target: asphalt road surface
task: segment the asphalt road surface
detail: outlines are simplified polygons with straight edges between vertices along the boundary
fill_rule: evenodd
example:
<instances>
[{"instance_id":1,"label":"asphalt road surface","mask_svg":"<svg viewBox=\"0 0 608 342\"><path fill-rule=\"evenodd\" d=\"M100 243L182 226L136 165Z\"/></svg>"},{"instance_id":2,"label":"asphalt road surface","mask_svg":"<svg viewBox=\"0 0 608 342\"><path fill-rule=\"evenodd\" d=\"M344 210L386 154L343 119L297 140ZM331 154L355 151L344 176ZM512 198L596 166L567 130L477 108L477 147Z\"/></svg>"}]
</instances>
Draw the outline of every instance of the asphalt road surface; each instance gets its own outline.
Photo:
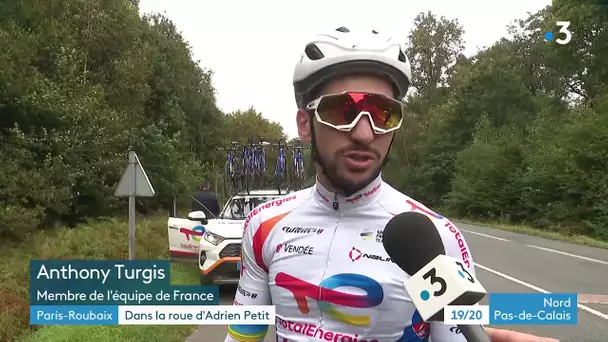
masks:
<instances>
[{"instance_id":1,"label":"asphalt road surface","mask_svg":"<svg viewBox=\"0 0 608 342\"><path fill-rule=\"evenodd\" d=\"M488 292L560 292L579 293L578 325L520 325L516 326L498 325L493 327L520 331L542 336L552 337L564 342L608 342L608 250L598 249L488 228L456 223L465 236L476 264L477 276ZM185 342L208 342L223 341L227 330L225 326L202 326ZM231 305L236 287L226 287L221 290L222 297L221 304ZM267 335L265 342L275 342L275 336L273 331ZM487 297L482 300L481 304L487 305Z\"/></svg>"}]
</instances>

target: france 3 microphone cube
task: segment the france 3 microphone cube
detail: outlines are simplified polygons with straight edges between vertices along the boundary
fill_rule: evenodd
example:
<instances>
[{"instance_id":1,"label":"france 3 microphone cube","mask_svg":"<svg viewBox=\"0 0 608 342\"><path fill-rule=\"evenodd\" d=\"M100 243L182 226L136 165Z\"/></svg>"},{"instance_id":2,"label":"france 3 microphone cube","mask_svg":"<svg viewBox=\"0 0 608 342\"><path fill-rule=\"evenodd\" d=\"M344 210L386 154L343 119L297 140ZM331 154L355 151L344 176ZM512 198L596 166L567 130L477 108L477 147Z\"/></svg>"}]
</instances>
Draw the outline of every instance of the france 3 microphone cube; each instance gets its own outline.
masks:
<instances>
[{"instance_id":1,"label":"france 3 microphone cube","mask_svg":"<svg viewBox=\"0 0 608 342\"><path fill-rule=\"evenodd\" d=\"M459 259L444 255L439 255L422 268L409 279L405 282L405 288L424 321L443 321L443 308L449 305L474 305L486 295L486 290L468 271Z\"/></svg>"}]
</instances>

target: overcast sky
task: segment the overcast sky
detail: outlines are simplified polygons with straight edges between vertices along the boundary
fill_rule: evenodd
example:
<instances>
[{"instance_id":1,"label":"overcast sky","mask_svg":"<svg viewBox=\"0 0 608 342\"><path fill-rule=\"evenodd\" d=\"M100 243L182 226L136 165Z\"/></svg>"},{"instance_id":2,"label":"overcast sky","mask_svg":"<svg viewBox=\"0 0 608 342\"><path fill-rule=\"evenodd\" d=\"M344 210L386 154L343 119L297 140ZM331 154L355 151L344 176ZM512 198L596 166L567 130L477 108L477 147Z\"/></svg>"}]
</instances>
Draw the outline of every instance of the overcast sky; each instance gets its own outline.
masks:
<instances>
[{"instance_id":1,"label":"overcast sky","mask_svg":"<svg viewBox=\"0 0 608 342\"><path fill-rule=\"evenodd\" d=\"M413 25L413 19L418 13L430 10L435 14L458 20L465 30L466 54L471 56L481 47L490 46L501 37L506 36L506 28L513 20L526 17L528 12L535 12L551 4L551 0L513 0L509 1L455 0L316 0L296 1L264 0L217 0L213 1L191 0L140 0L141 13L162 13L172 20L191 46L194 60L201 60L202 66L214 70L213 84L216 90L217 105L225 112L254 107L268 119L279 122L290 137L296 136L295 119L296 106L294 100L292 83L293 69L307 39L318 32L341 27L373 29L405 40Z\"/></svg>"}]
</instances>

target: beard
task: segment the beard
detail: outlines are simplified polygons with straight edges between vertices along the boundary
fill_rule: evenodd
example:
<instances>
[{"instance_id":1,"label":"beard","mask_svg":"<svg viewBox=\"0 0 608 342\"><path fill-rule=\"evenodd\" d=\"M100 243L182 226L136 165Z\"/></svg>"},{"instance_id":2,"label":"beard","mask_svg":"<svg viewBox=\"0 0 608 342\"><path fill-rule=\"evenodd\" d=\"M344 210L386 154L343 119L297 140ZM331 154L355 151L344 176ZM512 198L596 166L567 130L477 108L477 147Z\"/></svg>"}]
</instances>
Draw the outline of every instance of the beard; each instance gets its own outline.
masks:
<instances>
[{"instance_id":1,"label":"beard","mask_svg":"<svg viewBox=\"0 0 608 342\"><path fill-rule=\"evenodd\" d=\"M316 160L331 184L338 189L343 191L343 196L349 197L368 186L370 183L378 177L388 160L388 153L382 160L379 165L373 169L369 176L360 181L356 181L349 179L345 176L340 174L338 169L337 162L340 158L340 155L345 154L348 152L359 151L373 153L377 159L381 159L381 155L378 151L365 146L351 146L340 149L336 152L331 160L326 159L317 151L318 160Z\"/></svg>"}]
</instances>

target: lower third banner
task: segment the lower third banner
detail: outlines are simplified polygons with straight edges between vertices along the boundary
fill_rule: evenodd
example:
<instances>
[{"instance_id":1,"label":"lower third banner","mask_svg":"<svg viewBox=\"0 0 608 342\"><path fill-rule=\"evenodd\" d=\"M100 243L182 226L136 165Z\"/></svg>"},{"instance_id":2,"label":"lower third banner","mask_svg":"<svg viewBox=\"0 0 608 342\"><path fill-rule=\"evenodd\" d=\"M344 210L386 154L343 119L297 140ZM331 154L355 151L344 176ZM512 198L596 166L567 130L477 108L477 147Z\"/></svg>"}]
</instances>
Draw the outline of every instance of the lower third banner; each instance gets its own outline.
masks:
<instances>
[{"instance_id":1,"label":"lower third banner","mask_svg":"<svg viewBox=\"0 0 608 342\"><path fill-rule=\"evenodd\" d=\"M30 310L30 324L35 325L174 325L225 325L232 324L275 325L275 306L194 306L190 305L176 306L163 305L159 306L148 306L144 305L130 306L105 306L97 305L93 306L41 305L31 305Z\"/></svg>"}]
</instances>

